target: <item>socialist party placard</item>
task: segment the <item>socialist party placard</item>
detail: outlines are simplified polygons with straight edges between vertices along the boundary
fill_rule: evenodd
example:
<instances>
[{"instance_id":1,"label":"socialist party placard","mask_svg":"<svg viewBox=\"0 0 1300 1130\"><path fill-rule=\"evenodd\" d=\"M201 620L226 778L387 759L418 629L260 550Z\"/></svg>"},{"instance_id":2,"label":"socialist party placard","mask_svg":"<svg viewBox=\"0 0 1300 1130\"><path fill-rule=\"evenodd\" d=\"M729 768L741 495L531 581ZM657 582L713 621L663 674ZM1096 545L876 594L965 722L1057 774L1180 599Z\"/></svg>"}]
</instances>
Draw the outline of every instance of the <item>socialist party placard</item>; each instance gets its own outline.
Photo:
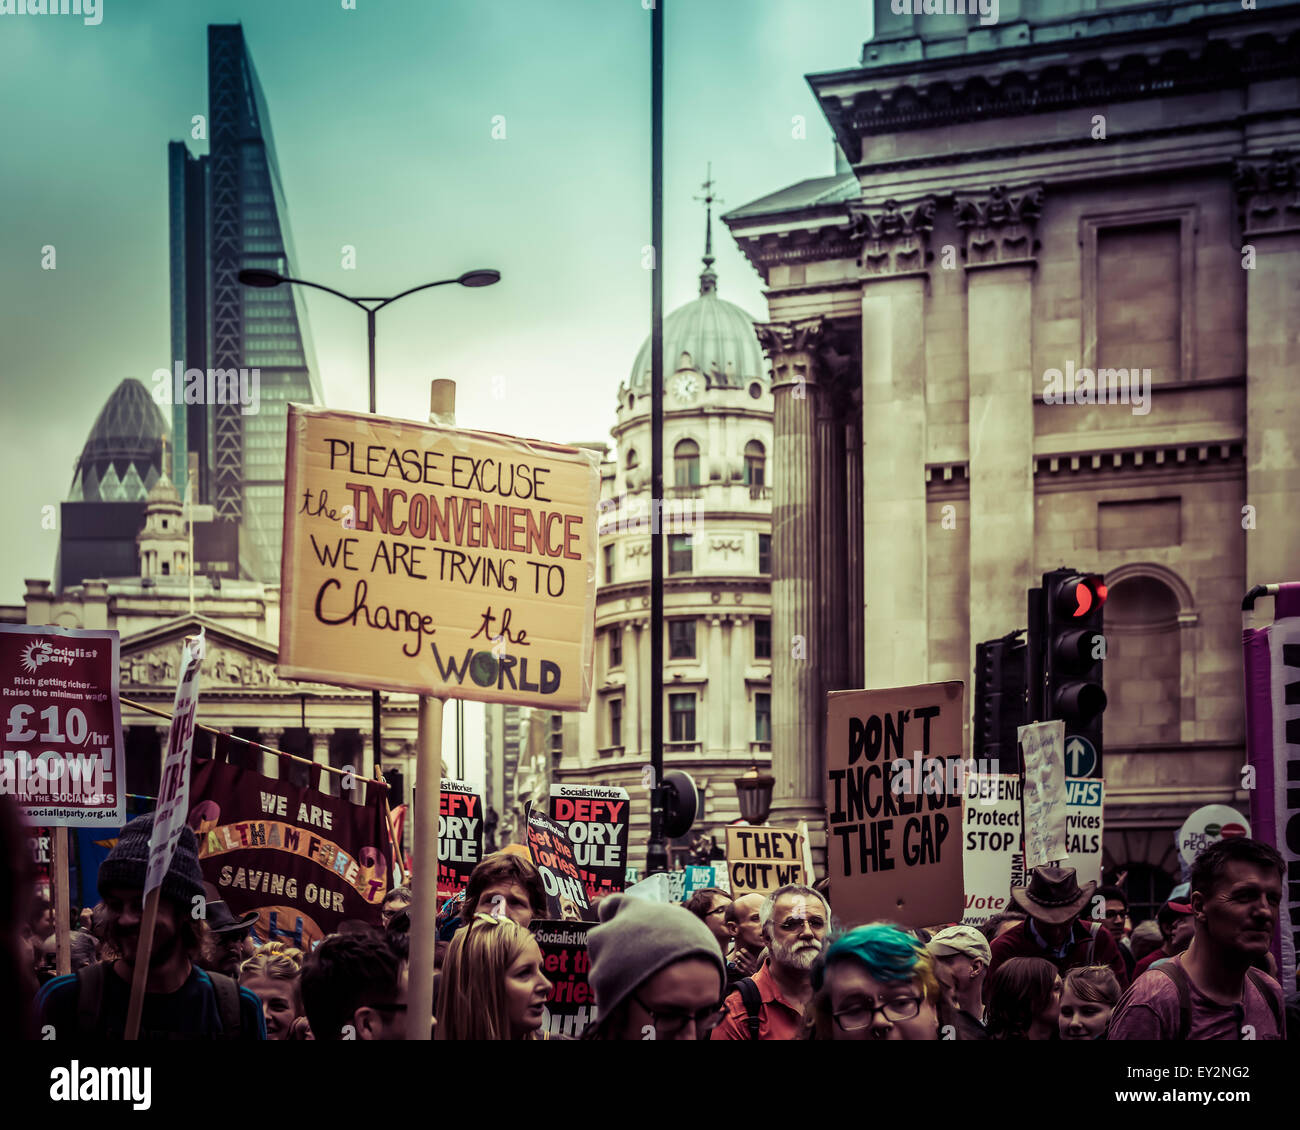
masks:
<instances>
[{"instance_id":1,"label":"socialist party placard","mask_svg":"<svg viewBox=\"0 0 1300 1130\"><path fill-rule=\"evenodd\" d=\"M12 795L27 821L33 825L116 829L125 822L126 784L119 698L119 636L115 630L69 630L51 626L0 625L0 795Z\"/></svg>"},{"instance_id":2,"label":"socialist party placard","mask_svg":"<svg viewBox=\"0 0 1300 1130\"><path fill-rule=\"evenodd\" d=\"M575 857L574 849L566 829L543 813L529 809L527 813L528 846L532 859L540 874L545 892L548 916L554 919L594 919L594 909L590 905Z\"/></svg>"},{"instance_id":3,"label":"socialist party placard","mask_svg":"<svg viewBox=\"0 0 1300 1130\"><path fill-rule=\"evenodd\" d=\"M630 799L626 790L616 787L580 786L551 784L549 815L567 831L587 894L620 892L625 888L630 824Z\"/></svg>"},{"instance_id":4,"label":"socialist party placard","mask_svg":"<svg viewBox=\"0 0 1300 1130\"><path fill-rule=\"evenodd\" d=\"M554 710L585 710L590 699L595 597L595 523L599 490L598 457L586 449L294 404L289 407L279 673L289 678L464 699L537 705Z\"/></svg>"},{"instance_id":5,"label":"socialist party placard","mask_svg":"<svg viewBox=\"0 0 1300 1130\"><path fill-rule=\"evenodd\" d=\"M439 814L438 897L445 898L465 889L472 871L482 857L483 839L483 800L468 783L458 780L442 779L440 791Z\"/></svg>"}]
</instances>

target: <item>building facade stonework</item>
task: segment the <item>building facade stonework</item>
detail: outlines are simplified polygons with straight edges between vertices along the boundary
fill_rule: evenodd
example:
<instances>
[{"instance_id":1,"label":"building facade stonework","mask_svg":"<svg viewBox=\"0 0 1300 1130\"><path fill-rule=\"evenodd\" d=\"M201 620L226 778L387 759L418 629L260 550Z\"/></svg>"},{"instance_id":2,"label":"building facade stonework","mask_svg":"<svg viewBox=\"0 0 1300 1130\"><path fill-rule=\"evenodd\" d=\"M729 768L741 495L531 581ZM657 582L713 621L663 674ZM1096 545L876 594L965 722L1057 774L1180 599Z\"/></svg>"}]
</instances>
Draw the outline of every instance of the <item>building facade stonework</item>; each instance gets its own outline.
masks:
<instances>
[{"instance_id":1,"label":"building facade stonework","mask_svg":"<svg viewBox=\"0 0 1300 1130\"><path fill-rule=\"evenodd\" d=\"M775 810L821 814L823 695L842 686L887 687L958 678L967 684L968 720L975 644L1026 625L1026 592L1044 572L1066 564L1106 576L1106 863L1156 899L1178 873L1172 833L1192 809L1211 802L1246 808L1239 601L1252 584L1292 579L1300 554L1294 328L1300 321L1300 57L1300 7L1216 3L1183 7L1014 1L991 28L958 16L896 15L882 2L858 67L808 77L844 159L835 174L784 188L722 217L767 287L769 323L760 333L774 369L773 638L815 640L803 662L778 647L773 684ZM1079 397L1050 396L1053 372L1076 382Z\"/></svg>"}]
</instances>

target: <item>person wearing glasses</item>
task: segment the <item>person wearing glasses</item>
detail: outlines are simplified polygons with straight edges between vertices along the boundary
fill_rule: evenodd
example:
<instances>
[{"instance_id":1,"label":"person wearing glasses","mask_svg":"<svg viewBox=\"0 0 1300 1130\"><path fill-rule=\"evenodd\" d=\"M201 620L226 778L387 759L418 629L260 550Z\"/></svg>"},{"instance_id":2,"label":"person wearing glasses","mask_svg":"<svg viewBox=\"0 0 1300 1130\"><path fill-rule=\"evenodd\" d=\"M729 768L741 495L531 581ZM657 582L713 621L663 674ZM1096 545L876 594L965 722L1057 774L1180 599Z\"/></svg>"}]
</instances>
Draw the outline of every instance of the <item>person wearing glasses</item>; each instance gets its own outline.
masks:
<instances>
[{"instance_id":1,"label":"person wearing glasses","mask_svg":"<svg viewBox=\"0 0 1300 1130\"><path fill-rule=\"evenodd\" d=\"M759 912L769 958L754 976L735 982L726 1001L727 1015L710 1038L717 1040L797 1040L803 1025L804 1009L812 995L811 970L821 952L830 923L830 907L814 889L799 885L786 885L767 895Z\"/></svg>"},{"instance_id":2,"label":"person wearing glasses","mask_svg":"<svg viewBox=\"0 0 1300 1130\"><path fill-rule=\"evenodd\" d=\"M1128 920L1128 906L1125 894L1119 886L1108 885L1099 887L1094 898L1099 897L1104 900L1104 914L1101 920L1101 926L1109 932L1118 946L1130 983L1133 979L1136 960L1126 942L1126 928Z\"/></svg>"},{"instance_id":3,"label":"person wearing glasses","mask_svg":"<svg viewBox=\"0 0 1300 1130\"><path fill-rule=\"evenodd\" d=\"M939 1040L942 1017L946 1010L934 969L934 959L916 937L890 923L873 923L850 930L828 946L824 961L814 970L815 995L803 1038L821 1040ZM958 1038L957 1032L948 1032L949 1038Z\"/></svg>"},{"instance_id":4,"label":"person wearing glasses","mask_svg":"<svg viewBox=\"0 0 1300 1130\"><path fill-rule=\"evenodd\" d=\"M441 973L438 994L436 1040L550 1040L552 1035L543 1026L552 984L544 974L544 956L532 934L505 915L479 914L452 938Z\"/></svg>"},{"instance_id":5,"label":"person wearing glasses","mask_svg":"<svg viewBox=\"0 0 1300 1130\"><path fill-rule=\"evenodd\" d=\"M588 1026L581 1038L597 1040L706 1040L725 1015L722 1000L726 973L720 948L707 926L680 905L663 904L623 893L602 898L598 910L600 922L588 931L589 983L595 992L598 1022Z\"/></svg>"},{"instance_id":6,"label":"person wearing glasses","mask_svg":"<svg viewBox=\"0 0 1300 1130\"><path fill-rule=\"evenodd\" d=\"M727 928L726 914L732 903L732 898L728 893L718 888L709 887L695 891L684 904L685 908L699 918L706 925L717 940L725 955L730 943L730 935Z\"/></svg>"},{"instance_id":7,"label":"person wearing glasses","mask_svg":"<svg viewBox=\"0 0 1300 1130\"><path fill-rule=\"evenodd\" d=\"M381 932L371 931L362 933L328 935L305 960L300 979L301 998L314 1040L405 1040L407 977L406 964Z\"/></svg>"}]
</instances>

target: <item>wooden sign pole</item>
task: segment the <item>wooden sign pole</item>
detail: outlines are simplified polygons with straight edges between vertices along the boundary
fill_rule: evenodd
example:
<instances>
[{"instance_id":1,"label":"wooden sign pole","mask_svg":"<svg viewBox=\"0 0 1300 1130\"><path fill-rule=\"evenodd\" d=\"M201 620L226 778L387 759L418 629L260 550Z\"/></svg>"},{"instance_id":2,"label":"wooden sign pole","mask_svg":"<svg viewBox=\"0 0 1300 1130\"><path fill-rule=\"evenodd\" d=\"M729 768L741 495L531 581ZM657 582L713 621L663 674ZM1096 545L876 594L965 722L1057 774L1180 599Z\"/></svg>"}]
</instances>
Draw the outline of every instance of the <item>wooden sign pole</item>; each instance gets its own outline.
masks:
<instances>
[{"instance_id":1,"label":"wooden sign pole","mask_svg":"<svg viewBox=\"0 0 1300 1130\"><path fill-rule=\"evenodd\" d=\"M70 939L70 880L69 873L68 830L67 826L58 826L53 829L51 873L53 913L56 938L56 970L59 975L71 974Z\"/></svg>"},{"instance_id":2,"label":"wooden sign pole","mask_svg":"<svg viewBox=\"0 0 1300 1130\"><path fill-rule=\"evenodd\" d=\"M415 787L420 804L412 813L414 820L414 847L407 1004L407 1040L430 1040L435 1006L433 991L436 938L438 857L438 817L440 809L443 700L432 696L420 695L418 711L418 740ZM435 379L432 383L430 422L446 426L455 424L455 381Z\"/></svg>"}]
</instances>

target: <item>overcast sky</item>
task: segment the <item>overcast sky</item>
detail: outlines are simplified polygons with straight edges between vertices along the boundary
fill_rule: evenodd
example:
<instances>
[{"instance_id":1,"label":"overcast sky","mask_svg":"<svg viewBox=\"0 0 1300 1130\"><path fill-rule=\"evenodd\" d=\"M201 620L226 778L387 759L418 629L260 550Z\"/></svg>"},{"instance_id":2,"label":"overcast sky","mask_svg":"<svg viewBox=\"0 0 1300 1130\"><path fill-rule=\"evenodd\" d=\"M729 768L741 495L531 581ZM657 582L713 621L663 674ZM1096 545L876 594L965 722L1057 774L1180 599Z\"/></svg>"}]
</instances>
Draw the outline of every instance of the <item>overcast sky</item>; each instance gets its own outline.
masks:
<instances>
[{"instance_id":1,"label":"overcast sky","mask_svg":"<svg viewBox=\"0 0 1300 1130\"><path fill-rule=\"evenodd\" d=\"M0 16L0 143L0 381L0 467L9 488L0 493L0 604L21 603L24 577L52 578L57 533L41 528L41 508L66 499L75 460L104 401L122 379L170 366L166 145L189 137L192 116L207 113L206 24L241 22L265 93L301 276L353 294L390 293L481 265L498 268L504 281L488 290L441 289L413 297L379 315L378 407L385 414L424 418L431 378L457 380L459 424L556 441L609 440L617 390L650 326L650 284L641 249L650 242L650 14L635 0L358 0L355 12L332 0L103 0L102 23L90 27L74 16ZM666 0L664 288L668 312L698 294L704 206L694 201L711 160L723 211L834 167L831 137L803 75L855 65L871 29L870 0ZM329 295L309 296L307 317L328 405L366 408L365 318ZM715 221L720 295L765 317L759 278ZM40 268L44 245L56 248L56 270ZM342 246L355 246L356 269L342 268ZM807 119L806 139L792 138L794 115ZM505 139L491 136L496 115L504 115Z\"/></svg>"}]
</instances>

